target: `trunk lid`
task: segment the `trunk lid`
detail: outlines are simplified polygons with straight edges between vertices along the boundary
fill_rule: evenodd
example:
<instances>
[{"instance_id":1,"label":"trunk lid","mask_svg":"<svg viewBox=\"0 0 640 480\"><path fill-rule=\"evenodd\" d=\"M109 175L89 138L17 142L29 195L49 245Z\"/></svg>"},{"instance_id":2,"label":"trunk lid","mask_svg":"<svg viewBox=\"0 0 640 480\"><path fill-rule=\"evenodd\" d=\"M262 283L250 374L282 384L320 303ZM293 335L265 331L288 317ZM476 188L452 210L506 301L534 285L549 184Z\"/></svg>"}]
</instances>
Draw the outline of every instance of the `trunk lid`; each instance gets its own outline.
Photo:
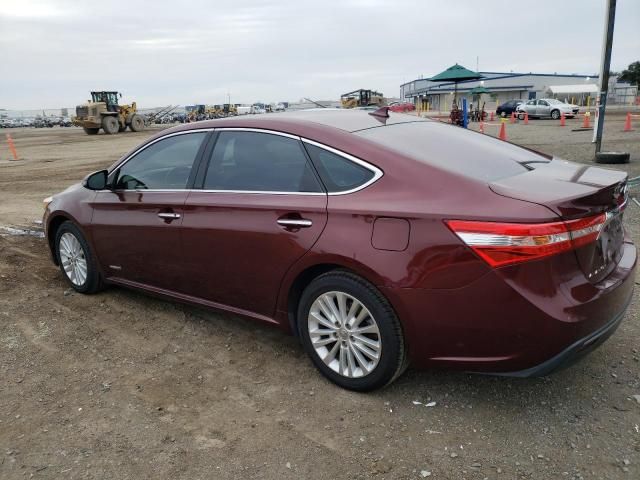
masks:
<instances>
[{"instance_id":1,"label":"trunk lid","mask_svg":"<svg viewBox=\"0 0 640 480\"><path fill-rule=\"evenodd\" d=\"M627 201L627 174L623 172L556 159L549 162L532 163L526 164L531 170L525 173L497 180L489 184L491 190L500 195L546 206L565 220L596 216L600 214L606 215L606 221L599 233L597 240L575 250L579 266L590 281L596 283L608 276L618 263L622 255L622 247L624 240L624 232L622 222L622 214Z\"/></svg>"}]
</instances>

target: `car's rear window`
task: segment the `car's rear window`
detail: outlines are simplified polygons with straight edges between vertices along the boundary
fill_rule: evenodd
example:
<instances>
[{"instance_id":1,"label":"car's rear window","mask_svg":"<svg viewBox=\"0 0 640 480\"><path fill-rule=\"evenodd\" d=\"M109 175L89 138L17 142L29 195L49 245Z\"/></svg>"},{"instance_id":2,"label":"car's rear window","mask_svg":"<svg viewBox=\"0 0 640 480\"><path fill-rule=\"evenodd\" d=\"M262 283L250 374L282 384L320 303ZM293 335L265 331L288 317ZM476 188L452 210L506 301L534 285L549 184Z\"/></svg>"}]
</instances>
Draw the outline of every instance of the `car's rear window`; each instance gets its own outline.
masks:
<instances>
[{"instance_id":1,"label":"car's rear window","mask_svg":"<svg viewBox=\"0 0 640 480\"><path fill-rule=\"evenodd\" d=\"M353 132L357 135L380 144L424 163L478 180L489 182L526 172L528 163L548 162L546 158L533 152L494 138L435 121L417 121L415 122L391 125Z\"/></svg>"}]
</instances>

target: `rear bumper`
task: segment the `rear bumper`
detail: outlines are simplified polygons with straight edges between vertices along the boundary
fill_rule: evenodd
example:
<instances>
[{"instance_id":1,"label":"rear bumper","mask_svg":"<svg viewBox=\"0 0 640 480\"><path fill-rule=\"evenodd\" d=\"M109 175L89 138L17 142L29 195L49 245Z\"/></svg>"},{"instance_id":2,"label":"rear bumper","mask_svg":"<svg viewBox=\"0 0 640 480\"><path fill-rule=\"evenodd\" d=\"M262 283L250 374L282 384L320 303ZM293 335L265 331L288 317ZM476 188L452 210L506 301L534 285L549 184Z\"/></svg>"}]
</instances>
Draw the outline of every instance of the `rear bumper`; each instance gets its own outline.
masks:
<instances>
[{"instance_id":1,"label":"rear bumper","mask_svg":"<svg viewBox=\"0 0 640 480\"><path fill-rule=\"evenodd\" d=\"M525 378L545 376L555 371L568 367L595 349L606 341L616 330L621 323L624 317L631 298L624 309L615 317L606 324L594 332L580 339L555 356L533 367L527 369L511 372L499 372L493 374L495 375Z\"/></svg>"},{"instance_id":2,"label":"rear bumper","mask_svg":"<svg viewBox=\"0 0 640 480\"><path fill-rule=\"evenodd\" d=\"M590 283L576 267L575 253L557 255L546 261L539 261L493 270L465 287L454 289L407 289L381 288L396 310L405 330L411 363L417 368L442 367L475 372L526 377L543 375L582 356L606 340L621 322L633 294L637 256L635 247L628 242L624 244L624 254L616 269L604 280L596 284Z\"/></svg>"}]
</instances>

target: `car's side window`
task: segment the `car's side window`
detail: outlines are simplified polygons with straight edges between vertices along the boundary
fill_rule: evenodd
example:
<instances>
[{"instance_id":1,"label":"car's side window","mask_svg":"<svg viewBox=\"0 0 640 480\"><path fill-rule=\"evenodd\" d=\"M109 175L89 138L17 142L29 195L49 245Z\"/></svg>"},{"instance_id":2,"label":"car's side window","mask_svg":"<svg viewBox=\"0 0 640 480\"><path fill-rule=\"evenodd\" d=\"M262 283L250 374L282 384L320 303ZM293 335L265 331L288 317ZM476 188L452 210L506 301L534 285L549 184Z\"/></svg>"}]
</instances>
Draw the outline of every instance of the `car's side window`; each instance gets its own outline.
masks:
<instances>
[{"instance_id":1,"label":"car's side window","mask_svg":"<svg viewBox=\"0 0 640 480\"><path fill-rule=\"evenodd\" d=\"M375 173L371 170L360 165L340 155L334 153L323 148L307 143L304 144L317 169L326 188L329 193L337 193L352 190L363 185L369 181L374 177Z\"/></svg>"},{"instance_id":2,"label":"car's side window","mask_svg":"<svg viewBox=\"0 0 640 480\"><path fill-rule=\"evenodd\" d=\"M549 104L545 101L543 100L539 100L538 104L542 106L549 106Z\"/></svg>"},{"instance_id":3,"label":"car's side window","mask_svg":"<svg viewBox=\"0 0 640 480\"><path fill-rule=\"evenodd\" d=\"M185 134L170 136L154 143L132 157L119 169L115 183L114 189L182 189L186 188L196 156L208 132L194 132Z\"/></svg>"},{"instance_id":4,"label":"car's side window","mask_svg":"<svg viewBox=\"0 0 640 480\"><path fill-rule=\"evenodd\" d=\"M275 134L245 131L222 131L219 135L210 159L203 186L204 190L236 191L310 193L322 192L322 186L307 158L299 140Z\"/></svg>"},{"instance_id":5,"label":"car's side window","mask_svg":"<svg viewBox=\"0 0 640 480\"><path fill-rule=\"evenodd\" d=\"M536 105L536 100L531 100L527 102L527 105L532 105L530 106Z\"/></svg>"}]
</instances>

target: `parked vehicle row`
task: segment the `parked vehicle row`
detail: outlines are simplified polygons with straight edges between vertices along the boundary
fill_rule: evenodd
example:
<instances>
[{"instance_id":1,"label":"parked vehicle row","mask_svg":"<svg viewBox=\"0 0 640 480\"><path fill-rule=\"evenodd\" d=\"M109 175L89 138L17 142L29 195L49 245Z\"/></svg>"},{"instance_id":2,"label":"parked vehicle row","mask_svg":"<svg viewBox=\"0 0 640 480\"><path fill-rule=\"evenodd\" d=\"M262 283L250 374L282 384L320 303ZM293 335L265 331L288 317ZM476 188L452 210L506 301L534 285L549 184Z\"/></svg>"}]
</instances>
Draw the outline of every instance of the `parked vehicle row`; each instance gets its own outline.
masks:
<instances>
[{"instance_id":1,"label":"parked vehicle row","mask_svg":"<svg viewBox=\"0 0 640 480\"><path fill-rule=\"evenodd\" d=\"M33 126L33 119L12 119L2 118L0 121L0 128L17 128L28 127Z\"/></svg>"},{"instance_id":2,"label":"parked vehicle row","mask_svg":"<svg viewBox=\"0 0 640 480\"><path fill-rule=\"evenodd\" d=\"M550 118L556 120L560 118L563 113L565 117L572 118L579 113L580 106L567 103L551 98L543 98L541 99L533 99L529 100L515 99L509 100L499 105L496 109L496 116L509 116L515 112L522 121L526 112L530 118Z\"/></svg>"},{"instance_id":3,"label":"parked vehicle row","mask_svg":"<svg viewBox=\"0 0 640 480\"><path fill-rule=\"evenodd\" d=\"M65 127L69 127L73 126L71 120L66 117L37 117L33 118L24 118L18 119L0 118L0 128L23 128L27 127L44 128L50 128L56 126Z\"/></svg>"},{"instance_id":4,"label":"parked vehicle row","mask_svg":"<svg viewBox=\"0 0 640 480\"><path fill-rule=\"evenodd\" d=\"M517 106L516 110L520 119L524 119L524 114L528 113L529 117L540 118L550 118L556 120L560 118L563 113L565 117L572 118L579 113L579 106L562 102L556 99L548 98L546 99L540 99L530 100Z\"/></svg>"},{"instance_id":5,"label":"parked vehicle row","mask_svg":"<svg viewBox=\"0 0 640 480\"><path fill-rule=\"evenodd\" d=\"M393 382L411 362L414 367L445 366L463 370L525 377L546 374L582 355L609 337L621 323L635 286L636 249L624 231L622 218L627 199L627 173L563 161L487 136L434 121L392 112L382 120L368 111L325 109L276 115L244 116L181 125L157 133L108 169L89 175L83 182L45 200L44 228L53 260L76 292L93 293L110 284L144 290L169 298L243 315L281 328L298 336L314 364L327 378L348 389L371 390Z\"/></svg>"}]
</instances>

